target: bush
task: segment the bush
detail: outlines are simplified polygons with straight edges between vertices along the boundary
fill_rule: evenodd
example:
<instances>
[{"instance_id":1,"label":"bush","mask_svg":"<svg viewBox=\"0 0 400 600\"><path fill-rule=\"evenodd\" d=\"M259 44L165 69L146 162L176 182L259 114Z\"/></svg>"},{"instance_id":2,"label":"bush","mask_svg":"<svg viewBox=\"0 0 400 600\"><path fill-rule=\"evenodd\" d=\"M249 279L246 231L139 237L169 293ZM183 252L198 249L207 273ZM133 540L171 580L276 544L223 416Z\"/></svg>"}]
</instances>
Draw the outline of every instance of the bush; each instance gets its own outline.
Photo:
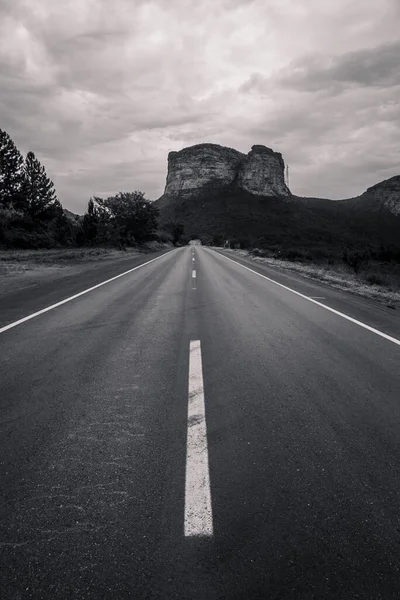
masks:
<instances>
[{"instance_id":1,"label":"bush","mask_svg":"<svg viewBox=\"0 0 400 600\"><path fill-rule=\"evenodd\" d=\"M261 251L260 249L260 254L258 254L262 257L269 258L274 258L275 256L275 252L273 252L270 250L266 249L262 249Z\"/></svg>"},{"instance_id":2,"label":"bush","mask_svg":"<svg viewBox=\"0 0 400 600\"><path fill-rule=\"evenodd\" d=\"M249 251L252 256L254 256L266 258L273 258L277 257L277 256L276 252L274 252L268 249L263 249L255 248Z\"/></svg>"},{"instance_id":3,"label":"bush","mask_svg":"<svg viewBox=\"0 0 400 600\"><path fill-rule=\"evenodd\" d=\"M211 243L213 246L220 247L224 245L224 240L225 242L224 236L218 234L214 234L212 238Z\"/></svg>"},{"instance_id":4,"label":"bush","mask_svg":"<svg viewBox=\"0 0 400 600\"><path fill-rule=\"evenodd\" d=\"M6 248L7 247L22 249L37 249L44 248L49 249L58 246L52 237L48 232L29 232L25 230L17 228L15 228L6 232L4 240Z\"/></svg>"},{"instance_id":5,"label":"bush","mask_svg":"<svg viewBox=\"0 0 400 600\"><path fill-rule=\"evenodd\" d=\"M301 262L303 261L310 260L310 254L306 251L300 248L285 248L281 250L279 257L284 260Z\"/></svg>"},{"instance_id":6,"label":"bush","mask_svg":"<svg viewBox=\"0 0 400 600\"><path fill-rule=\"evenodd\" d=\"M209 236L202 236L198 239L200 239L202 245L205 246L211 246L212 244L212 238Z\"/></svg>"},{"instance_id":7,"label":"bush","mask_svg":"<svg viewBox=\"0 0 400 600\"><path fill-rule=\"evenodd\" d=\"M158 240L156 241L159 241L163 243L172 243L173 241L173 234L170 233L166 231L159 231L157 234Z\"/></svg>"},{"instance_id":8,"label":"bush","mask_svg":"<svg viewBox=\"0 0 400 600\"><path fill-rule=\"evenodd\" d=\"M234 240L238 242L236 243L239 243L239 247L242 249L246 249L252 246L251 242L249 238L244 236L245 237L240 237L236 240Z\"/></svg>"},{"instance_id":9,"label":"bush","mask_svg":"<svg viewBox=\"0 0 400 600\"><path fill-rule=\"evenodd\" d=\"M394 291L400 291L400 269L396 269L393 264L391 265L385 265L381 263L377 263L361 274L362 280L372 285L375 285L387 288Z\"/></svg>"},{"instance_id":10,"label":"bush","mask_svg":"<svg viewBox=\"0 0 400 600\"><path fill-rule=\"evenodd\" d=\"M379 274L375 273L367 273L363 278L366 282L371 284L374 285L386 285L387 283L387 279L383 276Z\"/></svg>"},{"instance_id":11,"label":"bush","mask_svg":"<svg viewBox=\"0 0 400 600\"><path fill-rule=\"evenodd\" d=\"M343 253L343 262L353 269L356 274L369 263L370 259L370 254L369 250L357 251L345 249Z\"/></svg>"}]
</instances>

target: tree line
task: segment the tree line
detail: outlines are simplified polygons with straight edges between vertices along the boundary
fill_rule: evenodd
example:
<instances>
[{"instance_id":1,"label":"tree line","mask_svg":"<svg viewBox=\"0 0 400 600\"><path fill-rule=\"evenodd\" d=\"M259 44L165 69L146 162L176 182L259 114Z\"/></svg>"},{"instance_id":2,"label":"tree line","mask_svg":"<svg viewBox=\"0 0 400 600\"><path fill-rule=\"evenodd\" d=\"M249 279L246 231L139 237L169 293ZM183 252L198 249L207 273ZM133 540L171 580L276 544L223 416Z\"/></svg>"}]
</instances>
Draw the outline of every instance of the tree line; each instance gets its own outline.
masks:
<instances>
[{"instance_id":1,"label":"tree line","mask_svg":"<svg viewBox=\"0 0 400 600\"><path fill-rule=\"evenodd\" d=\"M94 196L89 199L86 213L81 217L73 218L67 216L57 196L53 183L47 175L44 167L31 150L24 158L7 132L0 129L0 246L4 248L47 248L69 246L88 246L92 245L120 247L135 246L154 240L179 244L183 239L183 228L181 224L169 223L161 232L158 225L159 210L144 196L142 191L120 192L105 199Z\"/></svg>"}]
</instances>

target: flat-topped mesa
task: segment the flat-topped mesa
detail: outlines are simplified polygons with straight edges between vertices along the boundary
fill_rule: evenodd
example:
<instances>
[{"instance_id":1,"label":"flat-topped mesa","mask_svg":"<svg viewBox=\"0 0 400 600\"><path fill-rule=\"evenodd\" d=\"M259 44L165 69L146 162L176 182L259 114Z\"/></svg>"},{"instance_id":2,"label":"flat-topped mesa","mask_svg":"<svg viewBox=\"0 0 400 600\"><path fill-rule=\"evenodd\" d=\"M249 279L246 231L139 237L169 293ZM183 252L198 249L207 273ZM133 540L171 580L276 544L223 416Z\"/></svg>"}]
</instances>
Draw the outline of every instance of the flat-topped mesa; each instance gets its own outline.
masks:
<instances>
[{"instance_id":1,"label":"flat-topped mesa","mask_svg":"<svg viewBox=\"0 0 400 600\"><path fill-rule=\"evenodd\" d=\"M251 150L247 155L242 162L238 177L238 186L252 194L264 196L291 196L290 191L285 183L284 172L284 162L281 153L276 152L271 149L261 145L253 145Z\"/></svg>"},{"instance_id":2,"label":"flat-topped mesa","mask_svg":"<svg viewBox=\"0 0 400 600\"><path fill-rule=\"evenodd\" d=\"M236 176L242 160L245 155L233 149L210 143L204 143L185 148L177 152L170 152L168 156L168 171L165 190L165 194L169 195L186 193L190 194L209 184L218 187L232 183Z\"/></svg>"},{"instance_id":3,"label":"flat-topped mesa","mask_svg":"<svg viewBox=\"0 0 400 600\"><path fill-rule=\"evenodd\" d=\"M170 152L168 156L168 171L166 185L164 194L168 196L179 195L190 195L198 193L205 186L217 189L234 183L237 187L256 195L269 196L291 197L290 191L285 184L284 177L284 163L281 154L261 145L255 145L247 155L231 148L209 143L204 143L185 148L177 152Z\"/></svg>"}]
</instances>

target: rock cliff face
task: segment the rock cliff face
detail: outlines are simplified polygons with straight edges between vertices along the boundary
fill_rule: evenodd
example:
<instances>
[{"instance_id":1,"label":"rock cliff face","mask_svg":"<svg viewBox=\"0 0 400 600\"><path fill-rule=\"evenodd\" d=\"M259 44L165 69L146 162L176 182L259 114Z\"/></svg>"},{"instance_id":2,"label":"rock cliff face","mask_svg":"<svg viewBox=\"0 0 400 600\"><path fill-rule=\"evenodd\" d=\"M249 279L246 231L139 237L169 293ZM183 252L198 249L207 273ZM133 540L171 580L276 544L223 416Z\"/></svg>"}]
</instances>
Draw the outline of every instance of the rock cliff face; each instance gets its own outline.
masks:
<instances>
[{"instance_id":1,"label":"rock cliff face","mask_svg":"<svg viewBox=\"0 0 400 600\"><path fill-rule=\"evenodd\" d=\"M201 191L204 186L210 186L215 189L232 184L255 195L270 196L278 196L291 198L291 194L284 181L284 164L281 154L263 146L253 146L250 152L246 155L233 149L214 144L205 143L185 148L178 152L170 152L168 156L168 172L164 196L191 196Z\"/></svg>"},{"instance_id":2,"label":"rock cliff face","mask_svg":"<svg viewBox=\"0 0 400 600\"><path fill-rule=\"evenodd\" d=\"M243 160L240 169L238 177L238 183L239 187L253 194L265 196L289 196L290 192L285 184L284 177L284 162L281 154L261 145L254 145L251 150Z\"/></svg>"},{"instance_id":3,"label":"rock cliff face","mask_svg":"<svg viewBox=\"0 0 400 600\"><path fill-rule=\"evenodd\" d=\"M358 198L365 206L369 205L378 208L385 208L396 215L400 215L400 176L394 176L375 185L367 189L367 191Z\"/></svg>"},{"instance_id":4,"label":"rock cliff face","mask_svg":"<svg viewBox=\"0 0 400 600\"><path fill-rule=\"evenodd\" d=\"M170 152L168 156L168 172L165 190L164 194L169 194L186 193L190 194L200 189L207 184L211 184L216 187L226 185L233 181L240 166L241 162L245 155L233 149L213 144L204 143L185 148L178 152Z\"/></svg>"}]
</instances>

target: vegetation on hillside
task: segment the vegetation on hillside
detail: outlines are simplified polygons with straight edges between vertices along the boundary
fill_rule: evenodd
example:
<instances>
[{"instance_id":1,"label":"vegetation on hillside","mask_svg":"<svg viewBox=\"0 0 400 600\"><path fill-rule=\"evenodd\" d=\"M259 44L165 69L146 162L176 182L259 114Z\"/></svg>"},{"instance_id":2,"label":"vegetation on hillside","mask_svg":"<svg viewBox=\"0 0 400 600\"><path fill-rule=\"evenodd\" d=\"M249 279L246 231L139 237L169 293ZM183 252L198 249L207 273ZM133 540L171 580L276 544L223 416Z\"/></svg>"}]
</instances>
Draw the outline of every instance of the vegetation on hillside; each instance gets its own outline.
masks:
<instances>
[{"instance_id":1,"label":"vegetation on hillside","mask_svg":"<svg viewBox=\"0 0 400 600\"><path fill-rule=\"evenodd\" d=\"M230 248L256 249L271 257L292 261L333 265L344 265L355 273L368 273L373 280L398 282L397 274L400 269L400 219L387 211L358 213L341 209L334 203L309 206L301 202L286 202L285 199L253 196L232 186L216 190L211 187L196 197L159 200L156 204L160 211L160 226L172 221L182 223L185 231L184 241L197 236L203 243L222 247L228 240ZM395 279L390 273L396 273ZM380 271L386 275L380 276Z\"/></svg>"},{"instance_id":2,"label":"vegetation on hillside","mask_svg":"<svg viewBox=\"0 0 400 600\"><path fill-rule=\"evenodd\" d=\"M160 212L160 222L162 226L170 222L179 222L183 224L186 238L196 236L204 242L222 246L225 240L229 240L231 245L238 244L243 248L263 248L302 258L340 258L347 247L349 252L368 250L372 252L382 251L386 258L398 259L400 250L400 219L388 213L377 213L355 214L345 211L332 211L322 208L309 207L297 202L286 202L285 199L255 196L231 186L221 189L206 189L197 197L169 199L165 202L161 199L155 203Z\"/></svg>"}]
</instances>

